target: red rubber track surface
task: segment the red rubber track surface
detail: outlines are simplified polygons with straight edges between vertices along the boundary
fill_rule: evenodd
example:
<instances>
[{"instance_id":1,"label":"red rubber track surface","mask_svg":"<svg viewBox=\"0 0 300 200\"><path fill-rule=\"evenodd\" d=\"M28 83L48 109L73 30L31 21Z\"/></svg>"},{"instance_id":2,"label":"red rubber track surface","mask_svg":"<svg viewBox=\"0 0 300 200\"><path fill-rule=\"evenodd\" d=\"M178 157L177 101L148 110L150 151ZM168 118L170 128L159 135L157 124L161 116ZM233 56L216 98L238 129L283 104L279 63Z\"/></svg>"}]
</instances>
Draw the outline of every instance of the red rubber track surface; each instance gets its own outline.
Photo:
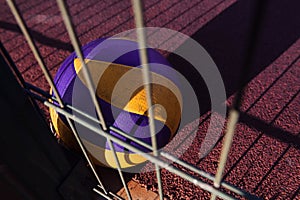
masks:
<instances>
[{"instance_id":1,"label":"red rubber track surface","mask_svg":"<svg viewBox=\"0 0 300 200\"><path fill-rule=\"evenodd\" d=\"M284 2L274 1L266 11L269 15L270 24L263 23L264 31L261 38L258 42L261 46L257 52L241 109L241 116L237 126L233 144L225 171L225 180L230 183L264 199L300 199L299 189L300 177L300 146L299 142L300 120L300 38L300 16L293 13L300 6L297 1L288 1ZM246 34L250 32L249 20L246 13L251 13L250 1L220 0L146 0L144 10L146 26L152 26L169 28L191 36L204 46L214 59L224 79L226 90L228 96L227 103L229 107L237 88L237 82L241 68L241 61L245 54L244 50L249 39ZM25 19L48 68L53 76L62 62L73 50L57 6L55 1L41 0L16 0L17 4ZM92 0L85 1L73 0L67 0L81 44L85 44L99 37L109 36L135 27L130 1L106 0L102 1ZM4 0L0 0L0 39L16 64L26 81L48 91L49 87L23 36L20 31L13 16ZM197 154L210 120L209 121L209 110L200 117L200 126L195 139L181 158L185 161L194 165L210 173L215 174L222 145L222 137L211 152L203 159L199 160ZM204 191L190 183L162 168L163 191L167 199L209 199L209 193ZM135 175L134 180L149 189L157 192L157 186L155 173L143 173ZM280 11L280 6L287 6ZM150 163L145 168L151 167ZM44 109L47 116L47 109Z\"/></svg>"}]
</instances>

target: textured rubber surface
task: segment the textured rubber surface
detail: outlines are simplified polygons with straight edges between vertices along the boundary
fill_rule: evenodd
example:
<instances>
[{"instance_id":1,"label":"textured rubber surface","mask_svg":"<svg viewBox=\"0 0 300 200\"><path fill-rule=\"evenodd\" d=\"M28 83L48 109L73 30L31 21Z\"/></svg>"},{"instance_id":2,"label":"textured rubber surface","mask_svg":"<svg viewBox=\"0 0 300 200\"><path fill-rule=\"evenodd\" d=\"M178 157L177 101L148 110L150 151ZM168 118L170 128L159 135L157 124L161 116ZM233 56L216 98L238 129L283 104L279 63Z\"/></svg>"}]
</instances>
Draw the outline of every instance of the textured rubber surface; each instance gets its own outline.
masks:
<instances>
[{"instance_id":1,"label":"textured rubber surface","mask_svg":"<svg viewBox=\"0 0 300 200\"><path fill-rule=\"evenodd\" d=\"M265 199L300 199L299 189L300 175L300 152L299 148L300 114L300 63L299 59L300 49L299 5L298 0L284 1L274 0L266 11L268 18L264 24L255 61L249 79L249 83L242 107L242 112L225 172L225 180L231 183ZM230 0L172 0L150 0L145 2L145 18L147 26L156 26L170 28L192 36L201 43L212 56L218 66L224 80L228 97L228 105L230 105L236 86L241 66L249 30L249 16L251 16L251 0L246 0L237 2ZM47 66L54 76L61 63L73 50L65 28L63 24L55 1L31 0L33 1L17 0L22 12L36 41ZM134 27L134 22L130 5L130 1L106 1L102 2L94 0L87 1L67 0L81 43L85 44L99 37L109 36ZM4 0L0 0L2 10L0 14L0 38L16 63L26 80L48 91L49 87L16 24ZM222 142L219 142L210 154L202 160L198 159L197 154L203 136L210 120L205 118L209 113L209 108L202 116L197 138L182 157L182 159L199 167L199 168L215 174ZM162 172L163 188L166 197L172 199L209 199L209 194L163 169ZM157 187L155 173L150 173L135 175L135 180L149 189L156 191Z\"/></svg>"}]
</instances>

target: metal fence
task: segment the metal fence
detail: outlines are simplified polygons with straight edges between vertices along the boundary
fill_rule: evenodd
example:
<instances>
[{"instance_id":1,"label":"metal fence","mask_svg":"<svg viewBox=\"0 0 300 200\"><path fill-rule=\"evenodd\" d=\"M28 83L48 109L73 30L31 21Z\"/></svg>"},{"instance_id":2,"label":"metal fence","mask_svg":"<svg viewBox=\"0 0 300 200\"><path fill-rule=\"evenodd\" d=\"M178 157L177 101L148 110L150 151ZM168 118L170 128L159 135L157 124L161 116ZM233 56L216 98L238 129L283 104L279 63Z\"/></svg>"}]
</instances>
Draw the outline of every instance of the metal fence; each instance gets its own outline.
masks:
<instances>
[{"instance_id":1,"label":"metal fence","mask_svg":"<svg viewBox=\"0 0 300 200\"><path fill-rule=\"evenodd\" d=\"M98 175L93 163L77 132L72 122L75 121L107 139L109 145L112 150L117 169L128 199L132 199L131 192L128 187L124 178L116 152L114 148L113 142L122 146L133 152L140 153L155 165L158 186L159 198L164 200L161 177L161 169L163 168L179 176L197 186L211 193L211 199L215 199L218 197L222 199L235 199L235 196L251 199L257 198L248 192L238 188L222 180L224 170L231 146L235 130L235 127L239 119L239 108L243 94L244 79L249 69L253 47L250 46L244 69L241 75L240 87L238 91L233 105L229 112L227 131L224 138L217 171L215 175L202 170L173 156L165 151L158 152L155 134L154 119L151 98L151 89L149 84L145 84L146 97L149 110L148 114L150 127L152 146L143 142L112 126L107 126L104 120L103 114L94 93L95 89L82 52L80 43L75 30L72 20L65 2L62 0L56 0L69 35L72 44L77 56L83 64L83 71L91 97L95 105L99 119L89 116L91 120L98 121L102 128L102 130L87 121L85 113L69 105L65 104L62 99L44 62L40 53L16 4L13 0L6 0L36 59L44 74L48 83L53 90L54 96L49 96L49 93L31 85L29 90L30 95L48 107L65 116L82 151L98 183L93 189L98 194L107 199L123 199L105 188L103 182ZM140 49L140 54L144 83L148 83L150 78L146 47L146 39L144 31L137 31L138 42ZM137 30L143 30L143 19L142 5L140 0L132 0L132 5L134 12L135 22ZM110 130L116 131L121 135L151 150L152 154L145 154L139 149L134 146L127 143L113 135L109 134ZM253 27L253 34L254 41L256 36L260 21L263 3L257 7L257 18L254 22ZM180 165L203 178L202 180L172 165L165 163L166 159L176 164ZM22 78L21 74L17 73L19 80L22 80L24 85L30 86L30 83L26 83ZM78 115L71 114L68 110L77 110ZM234 197L229 194L235 193Z\"/></svg>"}]
</instances>

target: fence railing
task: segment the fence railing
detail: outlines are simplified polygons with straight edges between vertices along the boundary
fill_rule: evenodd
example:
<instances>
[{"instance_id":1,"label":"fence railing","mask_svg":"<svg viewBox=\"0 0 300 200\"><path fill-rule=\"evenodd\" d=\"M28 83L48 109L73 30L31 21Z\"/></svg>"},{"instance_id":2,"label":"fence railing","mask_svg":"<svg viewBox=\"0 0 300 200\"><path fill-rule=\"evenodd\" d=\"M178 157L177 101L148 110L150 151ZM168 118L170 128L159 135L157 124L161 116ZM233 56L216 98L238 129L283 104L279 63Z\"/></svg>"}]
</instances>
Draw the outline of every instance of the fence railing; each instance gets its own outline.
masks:
<instances>
[{"instance_id":1,"label":"fence railing","mask_svg":"<svg viewBox=\"0 0 300 200\"><path fill-rule=\"evenodd\" d=\"M157 143L155 133L154 115L152 107L151 92L151 88L149 84L144 84L148 109L149 125L151 136L151 145L131 136L116 127L106 125L102 112L95 93L95 87L91 78L91 75L85 61L79 40L72 22L72 18L68 10L66 3L62 0L56 0L70 39L77 56L81 62L83 72L91 98L93 101L98 117L98 119L85 113L77 108L67 104L63 101L44 62L40 53L19 10L14 0L6 0L36 59L44 74L49 85L52 89L54 96L52 96L46 91L25 82L29 94L37 100L41 102L48 107L65 116L68 123L98 183L99 184L92 189L97 193L107 199L122 199L122 198L108 190L104 185L105 180L100 180L99 171L95 170L95 166L78 134L74 125L74 121L82 125L107 139L109 146L113 153L113 155L121 181L126 192L128 199L132 199L130 192L125 180L113 143L120 145L133 152L140 154L155 165L155 169L158 183L158 191L160 199L163 200L163 193L161 175L161 169L163 168L179 176L197 186L211 193L211 199L218 197L224 199L234 199L236 198L223 191L228 191L238 196L250 199L258 198L248 192L238 188L222 180L222 177L231 146L235 130L235 127L239 119L239 108L243 92L243 78L246 73L250 65L245 64L243 74L241 74L241 82L239 90L237 93L233 107L229 110L229 118L227 126L227 130L224 138L217 171L215 175L206 172L166 152L157 150ZM147 52L145 49L147 41L144 31L142 5L140 0L132 0L132 7L134 12L141 62L144 83L149 83L151 78L148 64ZM111 131L116 132L126 138L152 151L146 154L141 150L130 144L109 133ZM203 180L196 177L176 167L165 162L166 159L183 167L203 178ZM259 22L258 18L255 22L253 35L255 36ZM101 129L91 122L96 122L101 125ZM262 10L262 5L258 5L258 12ZM251 49L250 47L249 58L246 63L251 59ZM69 110L76 111L76 115L68 111ZM256 14L260 17L260 13Z\"/></svg>"}]
</instances>

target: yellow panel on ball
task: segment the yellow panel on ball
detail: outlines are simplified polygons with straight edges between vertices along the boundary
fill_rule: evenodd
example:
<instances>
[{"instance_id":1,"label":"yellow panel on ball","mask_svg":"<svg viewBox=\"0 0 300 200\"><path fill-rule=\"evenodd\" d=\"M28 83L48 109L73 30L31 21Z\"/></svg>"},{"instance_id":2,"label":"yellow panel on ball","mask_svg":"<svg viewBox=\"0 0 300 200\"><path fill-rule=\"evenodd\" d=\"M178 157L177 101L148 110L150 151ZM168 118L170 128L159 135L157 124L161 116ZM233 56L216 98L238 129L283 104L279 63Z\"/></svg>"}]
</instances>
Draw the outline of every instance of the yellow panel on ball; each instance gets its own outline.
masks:
<instances>
[{"instance_id":1,"label":"yellow panel on ball","mask_svg":"<svg viewBox=\"0 0 300 200\"><path fill-rule=\"evenodd\" d=\"M125 132L131 136L144 142L151 145L151 136L149 128L148 109L146 99L146 95L143 84L138 48L138 44L134 41L124 39L110 38L101 38L84 45L82 49L88 69L91 75L93 84L96 86L95 93L103 114L106 125L109 127L113 126ZM179 88L179 83L172 67L164 57L159 52L149 47L147 50L151 76L152 102L154 106L154 122L156 129L156 138L158 148L163 148L175 135L180 123L182 98ZM82 65L74 52L63 62L54 79L55 84L64 102L77 108L96 118L97 116L91 100L88 99L89 94L83 72ZM96 164L117 168L113 157L113 153L108 144L107 140L103 137L83 126L75 123L75 128L88 151ZM76 141L65 117L54 110L50 108L50 116L55 129L62 141L70 148L79 151ZM113 143L113 145L122 168L128 168L136 166L143 163L147 160L142 156L125 148L119 144ZM123 136L109 129L107 133L116 137L146 153L150 152L150 150ZM90 123L101 128L99 124ZM79 113L73 113L75 116Z\"/></svg>"}]
</instances>

